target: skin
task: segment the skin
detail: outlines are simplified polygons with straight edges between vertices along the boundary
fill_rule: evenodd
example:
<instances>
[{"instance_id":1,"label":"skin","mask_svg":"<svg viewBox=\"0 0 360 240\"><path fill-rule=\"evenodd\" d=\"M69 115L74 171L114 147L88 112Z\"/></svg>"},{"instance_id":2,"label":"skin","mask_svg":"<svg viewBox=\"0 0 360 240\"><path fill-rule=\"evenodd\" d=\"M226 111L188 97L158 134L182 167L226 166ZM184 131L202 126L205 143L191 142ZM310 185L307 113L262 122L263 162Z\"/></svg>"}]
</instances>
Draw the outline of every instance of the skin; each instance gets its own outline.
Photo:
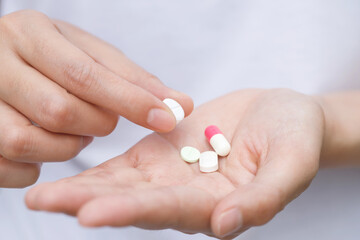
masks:
<instances>
[{"instance_id":1,"label":"skin","mask_svg":"<svg viewBox=\"0 0 360 240\"><path fill-rule=\"evenodd\" d=\"M112 132L120 115L135 123L158 132L169 132L175 127L176 121L170 110L161 100L171 98L179 102L187 115L193 110L192 100L186 95L164 86L160 80L137 65L126 57L121 51L89 34L67 23L50 19L42 13L30 10L24 10L0 17L0 116L0 187L23 187L33 184L39 176L41 162L56 161L64 161L72 158L91 142L94 136L105 136Z\"/></svg>"},{"instance_id":2,"label":"skin","mask_svg":"<svg viewBox=\"0 0 360 240\"><path fill-rule=\"evenodd\" d=\"M250 227L262 225L269 221L291 201L304 191L318 171L326 128L325 114L322 106L317 99L288 90L282 89L270 90L250 89L235 92L202 105L176 127L172 132L164 134L154 133L144 138L124 154L75 176L52 183L40 184L29 191L26 197L26 204L31 209L66 213L78 217L80 224L87 226L124 226L131 225L148 229L172 228L187 233L202 233L224 239L233 238ZM201 152L211 149L204 135L205 127L212 124L217 125L231 143L232 149L228 156L219 159L219 171L211 173L201 173L197 163L189 164L181 160L179 152L182 147L188 145L198 148Z\"/></svg>"}]
</instances>

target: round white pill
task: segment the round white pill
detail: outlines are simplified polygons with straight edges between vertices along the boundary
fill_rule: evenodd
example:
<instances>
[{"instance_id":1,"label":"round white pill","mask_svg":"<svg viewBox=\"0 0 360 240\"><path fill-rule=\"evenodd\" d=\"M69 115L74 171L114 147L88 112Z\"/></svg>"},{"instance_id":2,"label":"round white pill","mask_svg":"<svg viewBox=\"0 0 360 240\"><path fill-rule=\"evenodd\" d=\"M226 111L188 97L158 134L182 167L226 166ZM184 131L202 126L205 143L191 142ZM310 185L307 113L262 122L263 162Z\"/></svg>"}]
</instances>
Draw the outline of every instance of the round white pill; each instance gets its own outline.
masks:
<instances>
[{"instance_id":1,"label":"round white pill","mask_svg":"<svg viewBox=\"0 0 360 240\"><path fill-rule=\"evenodd\" d=\"M200 151L194 147L186 146L187 147L183 147L180 152L181 158L185 161L190 163L194 163L198 161L200 157Z\"/></svg>"},{"instance_id":2,"label":"round white pill","mask_svg":"<svg viewBox=\"0 0 360 240\"><path fill-rule=\"evenodd\" d=\"M199 161L200 171L203 172L213 172L218 170L218 156L216 152L212 151L207 151L202 153L201 152Z\"/></svg>"},{"instance_id":3,"label":"round white pill","mask_svg":"<svg viewBox=\"0 0 360 240\"><path fill-rule=\"evenodd\" d=\"M168 98L167 98L163 100L163 101L171 110L175 117L177 123L184 119L185 115L184 111L180 104L176 101L172 99Z\"/></svg>"}]
</instances>

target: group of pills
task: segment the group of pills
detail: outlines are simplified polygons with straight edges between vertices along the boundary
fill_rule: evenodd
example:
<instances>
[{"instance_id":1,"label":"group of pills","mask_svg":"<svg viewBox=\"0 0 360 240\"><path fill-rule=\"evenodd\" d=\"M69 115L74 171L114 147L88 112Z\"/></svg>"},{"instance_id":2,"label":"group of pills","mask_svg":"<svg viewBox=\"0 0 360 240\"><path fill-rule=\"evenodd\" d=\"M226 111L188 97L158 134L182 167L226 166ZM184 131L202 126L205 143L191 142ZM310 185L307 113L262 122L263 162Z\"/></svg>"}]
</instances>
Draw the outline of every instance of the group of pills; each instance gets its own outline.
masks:
<instances>
[{"instance_id":1,"label":"group of pills","mask_svg":"<svg viewBox=\"0 0 360 240\"><path fill-rule=\"evenodd\" d=\"M230 144L222 133L217 126L213 125L209 125L205 130L205 135L208 140L214 151L207 151L200 153L199 149L189 146L183 147L180 152L181 158L185 161L190 163L194 163L199 161L199 167L201 172L213 172L218 170L218 155L223 157L228 155L231 149Z\"/></svg>"},{"instance_id":2,"label":"group of pills","mask_svg":"<svg viewBox=\"0 0 360 240\"><path fill-rule=\"evenodd\" d=\"M209 125L205 130L205 135L210 144L215 151L207 151L200 153L200 151L194 147L188 146L183 147L180 152L180 155L183 160L189 163L194 163L199 161L199 167L201 172L213 172L218 170L218 155L224 157L228 155L231 149L230 144L225 137L218 127L214 125ZM183 119L185 115L181 105L174 100L167 98L163 102L170 108L174 115L176 119L177 123Z\"/></svg>"}]
</instances>

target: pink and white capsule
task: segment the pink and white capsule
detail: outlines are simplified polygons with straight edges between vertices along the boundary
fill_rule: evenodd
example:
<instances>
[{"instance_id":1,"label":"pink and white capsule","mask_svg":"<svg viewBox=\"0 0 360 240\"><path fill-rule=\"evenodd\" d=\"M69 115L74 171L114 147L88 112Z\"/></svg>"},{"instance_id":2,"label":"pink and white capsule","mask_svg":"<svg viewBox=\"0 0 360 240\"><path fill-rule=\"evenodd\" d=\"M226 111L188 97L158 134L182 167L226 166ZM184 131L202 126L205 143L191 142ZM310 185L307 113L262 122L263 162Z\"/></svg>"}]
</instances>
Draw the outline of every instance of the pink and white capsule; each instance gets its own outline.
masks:
<instances>
[{"instance_id":1,"label":"pink and white capsule","mask_svg":"<svg viewBox=\"0 0 360 240\"><path fill-rule=\"evenodd\" d=\"M214 125L209 125L205 130L205 135L208 140L210 144L218 155L223 157L228 155L231 149L230 143L227 140L223 134L219 129L218 127Z\"/></svg>"}]
</instances>

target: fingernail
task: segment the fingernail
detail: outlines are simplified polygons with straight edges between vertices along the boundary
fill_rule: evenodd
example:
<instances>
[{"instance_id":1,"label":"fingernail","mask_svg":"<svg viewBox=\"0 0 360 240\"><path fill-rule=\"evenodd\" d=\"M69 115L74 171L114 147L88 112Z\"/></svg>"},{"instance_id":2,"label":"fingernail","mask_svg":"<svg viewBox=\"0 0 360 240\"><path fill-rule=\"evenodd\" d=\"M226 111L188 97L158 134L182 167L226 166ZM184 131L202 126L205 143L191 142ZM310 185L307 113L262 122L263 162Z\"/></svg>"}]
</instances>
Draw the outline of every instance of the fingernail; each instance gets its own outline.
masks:
<instances>
[{"instance_id":1,"label":"fingernail","mask_svg":"<svg viewBox=\"0 0 360 240\"><path fill-rule=\"evenodd\" d=\"M220 237L225 237L230 235L234 233L239 230L242 226L242 216L240 211L236 208L232 208L221 214L219 218L218 231Z\"/></svg>"},{"instance_id":2,"label":"fingernail","mask_svg":"<svg viewBox=\"0 0 360 240\"><path fill-rule=\"evenodd\" d=\"M153 128L160 131L168 131L172 130L175 126L175 119L173 115L172 117L172 114L164 110L156 108L153 108L155 109L151 109L148 113L147 120L148 125L149 125Z\"/></svg>"},{"instance_id":3,"label":"fingernail","mask_svg":"<svg viewBox=\"0 0 360 240\"><path fill-rule=\"evenodd\" d=\"M83 143L82 144L84 149L86 147L93 141L94 137L86 136L84 136L83 139Z\"/></svg>"}]
</instances>

